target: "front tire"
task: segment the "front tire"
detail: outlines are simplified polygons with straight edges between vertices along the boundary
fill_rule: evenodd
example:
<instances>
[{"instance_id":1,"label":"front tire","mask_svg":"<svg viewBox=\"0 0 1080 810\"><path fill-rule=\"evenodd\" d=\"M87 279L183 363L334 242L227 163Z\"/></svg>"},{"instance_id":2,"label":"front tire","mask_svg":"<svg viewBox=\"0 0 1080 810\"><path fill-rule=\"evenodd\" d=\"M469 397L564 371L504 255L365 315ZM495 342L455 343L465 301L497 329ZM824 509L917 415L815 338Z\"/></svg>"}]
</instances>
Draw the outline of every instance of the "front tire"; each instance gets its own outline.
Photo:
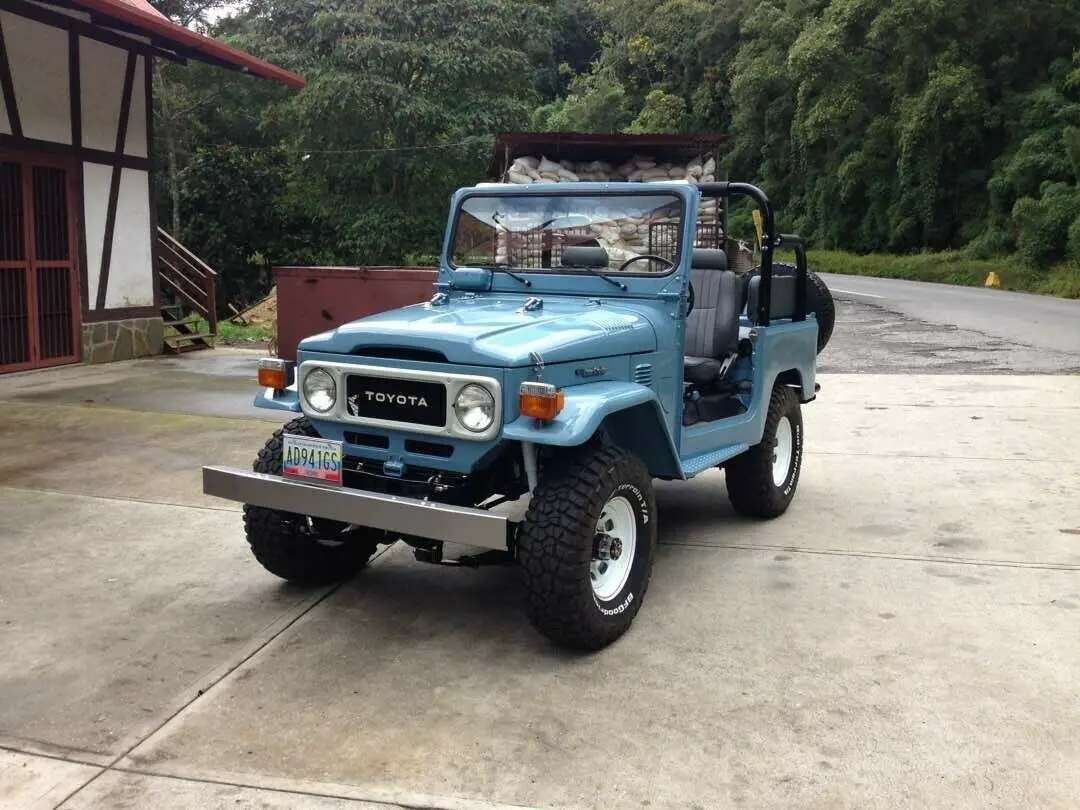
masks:
<instances>
[{"instance_id":1,"label":"front tire","mask_svg":"<svg viewBox=\"0 0 1080 810\"><path fill-rule=\"evenodd\" d=\"M785 512L793 499L800 475L803 450L803 426L800 403L795 390L782 383L777 383L771 397L761 441L725 464L725 475L729 499L736 511L745 516L769 519L777 517Z\"/></svg>"},{"instance_id":2,"label":"front tire","mask_svg":"<svg viewBox=\"0 0 1080 810\"><path fill-rule=\"evenodd\" d=\"M527 614L536 629L556 644L572 649L594 651L610 645L627 631L641 607L650 581L656 543L655 504L651 478L645 466L633 455L615 447L603 446L567 458L564 463L549 469L535 491L518 536L518 560L527 598Z\"/></svg>"},{"instance_id":3,"label":"front tire","mask_svg":"<svg viewBox=\"0 0 1080 810\"><path fill-rule=\"evenodd\" d=\"M365 527L351 528L342 523L246 504L242 507L246 537L255 558L266 570L287 581L304 586L324 586L345 580L353 576L365 566L377 549L380 541L386 542L385 532ZM305 416L291 421L275 432L260 451L253 465L254 472L281 476L282 471L283 433L315 437L319 434Z\"/></svg>"}]
</instances>

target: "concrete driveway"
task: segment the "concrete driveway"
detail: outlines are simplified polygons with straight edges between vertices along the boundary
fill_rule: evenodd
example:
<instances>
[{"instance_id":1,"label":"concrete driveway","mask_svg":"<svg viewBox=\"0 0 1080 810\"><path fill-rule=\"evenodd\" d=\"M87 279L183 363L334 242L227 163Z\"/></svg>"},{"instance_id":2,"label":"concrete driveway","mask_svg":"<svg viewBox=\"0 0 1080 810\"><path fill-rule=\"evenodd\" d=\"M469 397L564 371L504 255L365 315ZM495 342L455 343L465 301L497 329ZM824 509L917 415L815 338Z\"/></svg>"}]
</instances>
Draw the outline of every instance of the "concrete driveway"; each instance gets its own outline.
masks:
<instances>
[{"instance_id":1,"label":"concrete driveway","mask_svg":"<svg viewBox=\"0 0 1080 810\"><path fill-rule=\"evenodd\" d=\"M628 636L604 653L583 657L553 650L524 620L512 569L453 570L416 564L406 549L390 549L354 580L334 589L300 591L259 569L246 550L236 505L202 496L200 468L204 463L246 464L281 417L251 408L253 353L222 349L183 357L0 377L0 799L2 808L381 807L453 808L996 807L1075 808L1080 791L1080 644L1080 377L824 375L819 400L806 408L807 454L799 493L788 515L767 524L740 520L728 507L720 474L658 487L662 544L646 606Z\"/></svg>"}]
</instances>

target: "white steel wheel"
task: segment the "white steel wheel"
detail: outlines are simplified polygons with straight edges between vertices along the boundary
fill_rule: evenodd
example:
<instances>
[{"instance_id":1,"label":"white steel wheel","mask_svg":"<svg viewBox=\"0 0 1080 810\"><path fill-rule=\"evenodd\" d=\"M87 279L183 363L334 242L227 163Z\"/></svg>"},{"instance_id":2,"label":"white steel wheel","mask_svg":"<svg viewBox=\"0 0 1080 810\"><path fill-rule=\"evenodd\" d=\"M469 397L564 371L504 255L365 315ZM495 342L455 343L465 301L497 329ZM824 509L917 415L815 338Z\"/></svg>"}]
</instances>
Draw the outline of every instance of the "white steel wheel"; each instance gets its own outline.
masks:
<instances>
[{"instance_id":1,"label":"white steel wheel","mask_svg":"<svg viewBox=\"0 0 1080 810\"><path fill-rule=\"evenodd\" d=\"M776 428L775 445L772 469L773 484L778 487L783 485L789 474L792 461L794 445L792 424L789 417L785 415L779 421Z\"/></svg>"},{"instance_id":2,"label":"white steel wheel","mask_svg":"<svg viewBox=\"0 0 1080 810\"><path fill-rule=\"evenodd\" d=\"M617 641L630 627L644 601L650 579L656 542L656 506L650 473L641 459L626 450L598 441L590 447L564 456L565 462L548 467L532 496L525 519L518 530L516 552L526 596L527 615L534 627L558 645L582 651L598 651Z\"/></svg>"},{"instance_id":3,"label":"white steel wheel","mask_svg":"<svg viewBox=\"0 0 1080 810\"><path fill-rule=\"evenodd\" d=\"M619 495L610 499L604 507L596 526L596 551L590 565L590 577L593 593L599 601L609 601L621 592L626 584L633 566L637 541L637 522L631 503L624 497Z\"/></svg>"}]
</instances>

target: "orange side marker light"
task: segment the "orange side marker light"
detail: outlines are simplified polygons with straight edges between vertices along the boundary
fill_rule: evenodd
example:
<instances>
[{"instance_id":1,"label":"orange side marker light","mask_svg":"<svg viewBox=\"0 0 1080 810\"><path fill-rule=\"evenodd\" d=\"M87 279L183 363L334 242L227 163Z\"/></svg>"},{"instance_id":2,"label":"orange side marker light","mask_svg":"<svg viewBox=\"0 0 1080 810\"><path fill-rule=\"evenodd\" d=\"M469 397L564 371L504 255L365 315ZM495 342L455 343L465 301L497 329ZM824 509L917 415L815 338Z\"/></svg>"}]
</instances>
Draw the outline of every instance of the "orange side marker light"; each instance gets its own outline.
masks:
<instances>
[{"instance_id":1,"label":"orange side marker light","mask_svg":"<svg viewBox=\"0 0 1080 810\"><path fill-rule=\"evenodd\" d=\"M286 365L284 360L279 358L263 358L258 361L258 381L260 386L274 389L279 391L288 387L289 383Z\"/></svg>"},{"instance_id":2,"label":"orange side marker light","mask_svg":"<svg viewBox=\"0 0 1080 810\"><path fill-rule=\"evenodd\" d=\"M563 391L548 383L532 382L522 382L519 391L519 410L521 415L545 421L550 421L556 418L565 405L565 396Z\"/></svg>"}]
</instances>

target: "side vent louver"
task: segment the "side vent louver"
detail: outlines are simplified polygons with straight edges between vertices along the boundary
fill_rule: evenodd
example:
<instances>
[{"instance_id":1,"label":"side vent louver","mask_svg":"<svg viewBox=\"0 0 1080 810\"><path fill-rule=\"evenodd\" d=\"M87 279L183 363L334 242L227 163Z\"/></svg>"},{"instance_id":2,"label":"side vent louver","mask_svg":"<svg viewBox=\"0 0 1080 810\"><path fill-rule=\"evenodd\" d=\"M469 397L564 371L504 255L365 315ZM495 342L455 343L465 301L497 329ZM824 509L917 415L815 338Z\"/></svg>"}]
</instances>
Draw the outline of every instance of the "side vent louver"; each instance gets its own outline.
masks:
<instances>
[{"instance_id":1,"label":"side vent louver","mask_svg":"<svg viewBox=\"0 0 1080 810\"><path fill-rule=\"evenodd\" d=\"M652 364L640 364L635 367L633 376L634 382L646 386L651 386L653 378Z\"/></svg>"}]
</instances>

